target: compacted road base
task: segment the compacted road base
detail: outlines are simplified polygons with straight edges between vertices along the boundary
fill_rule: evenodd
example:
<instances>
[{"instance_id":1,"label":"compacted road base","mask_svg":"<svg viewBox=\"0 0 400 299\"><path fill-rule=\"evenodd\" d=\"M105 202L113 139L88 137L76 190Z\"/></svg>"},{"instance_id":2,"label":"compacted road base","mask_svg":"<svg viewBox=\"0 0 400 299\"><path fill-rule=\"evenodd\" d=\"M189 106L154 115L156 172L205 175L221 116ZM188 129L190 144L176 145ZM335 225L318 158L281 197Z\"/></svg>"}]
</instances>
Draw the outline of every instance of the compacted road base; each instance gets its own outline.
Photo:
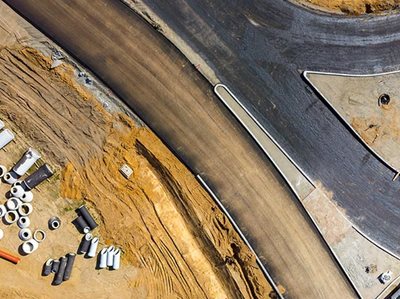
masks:
<instances>
[{"instance_id":1,"label":"compacted road base","mask_svg":"<svg viewBox=\"0 0 400 299\"><path fill-rule=\"evenodd\" d=\"M354 298L356 295L303 210L279 174L249 136L213 94L210 86L180 53L160 35L119 1L86 1L82 0L62 1L43 0L39 1L5 1L82 62L109 86L154 130L195 173L199 173L219 196L276 280L286 288L288 298Z\"/></svg>"}]
</instances>

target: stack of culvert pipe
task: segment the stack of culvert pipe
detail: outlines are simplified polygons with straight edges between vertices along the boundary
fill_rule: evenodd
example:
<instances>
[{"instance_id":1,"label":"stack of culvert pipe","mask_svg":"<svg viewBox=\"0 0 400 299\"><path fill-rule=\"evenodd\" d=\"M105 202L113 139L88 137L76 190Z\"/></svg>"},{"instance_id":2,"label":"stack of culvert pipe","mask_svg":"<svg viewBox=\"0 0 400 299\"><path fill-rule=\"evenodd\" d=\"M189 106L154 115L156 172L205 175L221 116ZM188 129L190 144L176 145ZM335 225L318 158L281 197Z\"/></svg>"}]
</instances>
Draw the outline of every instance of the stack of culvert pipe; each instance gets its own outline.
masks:
<instances>
[{"instance_id":1,"label":"stack of culvert pipe","mask_svg":"<svg viewBox=\"0 0 400 299\"><path fill-rule=\"evenodd\" d=\"M96 228L98 225L92 216L89 212L85 205L81 205L76 211L78 215L78 216L74 221L74 222L77 226L79 230L85 234Z\"/></svg>"},{"instance_id":2,"label":"stack of culvert pipe","mask_svg":"<svg viewBox=\"0 0 400 299\"><path fill-rule=\"evenodd\" d=\"M47 276L54 272L55 275L52 284L55 285L59 285L64 281L66 281L70 279L76 255L75 253L69 253L65 256L64 256L57 260L49 259L44 263L42 274L43 276Z\"/></svg>"},{"instance_id":3,"label":"stack of culvert pipe","mask_svg":"<svg viewBox=\"0 0 400 299\"><path fill-rule=\"evenodd\" d=\"M99 253L98 264L98 268L100 269L104 269L108 267L111 270L118 270L120 267L120 265L121 249L113 246L109 246L102 249Z\"/></svg>"}]
</instances>

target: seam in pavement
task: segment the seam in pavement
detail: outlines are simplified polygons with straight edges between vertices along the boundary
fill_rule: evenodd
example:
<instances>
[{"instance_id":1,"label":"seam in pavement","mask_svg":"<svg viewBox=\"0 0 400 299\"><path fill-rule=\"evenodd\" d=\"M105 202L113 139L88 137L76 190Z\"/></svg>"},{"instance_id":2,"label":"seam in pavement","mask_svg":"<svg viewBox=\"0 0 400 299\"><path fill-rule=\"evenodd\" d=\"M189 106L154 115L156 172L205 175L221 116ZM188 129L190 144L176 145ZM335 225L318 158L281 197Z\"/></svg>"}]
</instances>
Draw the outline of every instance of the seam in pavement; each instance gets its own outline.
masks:
<instances>
[{"instance_id":1,"label":"seam in pavement","mask_svg":"<svg viewBox=\"0 0 400 299\"><path fill-rule=\"evenodd\" d=\"M308 76L309 74L324 75L338 76L345 77L374 77L393 74L400 72L400 71L393 71L384 73L368 74L353 74L335 73L315 71L307 71L307 70L303 72L303 76L307 82L311 85L313 89L317 91L319 94L334 111L340 118L348 127L358 138L364 146L382 161L384 165L385 165L391 170L398 174L400 170L398 170L393 166L391 165L371 147L365 142L359 134L350 124L346 119L342 117L338 111L325 96L317 87L313 84Z\"/></svg>"},{"instance_id":2,"label":"seam in pavement","mask_svg":"<svg viewBox=\"0 0 400 299\"><path fill-rule=\"evenodd\" d=\"M273 289L279 297L280 299L284 299L273 279L263 264L253 248L234 220L217 196L211 189L199 174L195 176L198 180L211 196L232 224L235 229L239 235L245 243L249 248L251 252L255 255L256 259L257 262L268 281L271 285Z\"/></svg>"},{"instance_id":3,"label":"seam in pavement","mask_svg":"<svg viewBox=\"0 0 400 299\"><path fill-rule=\"evenodd\" d=\"M275 144L296 167L300 173L304 175L307 180L314 186L311 181L301 169L289 156L282 148L270 135L255 118L244 106L236 97L230 90L226 85L220 83L214 86L214 91L220 99L229 110L237 119L240 123L248 132L256 142L259 146L260 143L248 127L238 116L233 110L225 101L222 96L218 93L217 88L220 87L224 88L232 97L244 110L251 118L262 130ZM321 238L334 258L339 267L342 271L355 292L359 298L363 298L356 286L351 279L348 273L333 249L323 236L322 232L313 218L306 208L304 206L299 195L296 191L294 187L289 183L287 178L285 175L272 159L267 151L261 147L266 156L270 159L275 166L288 184L290 188L303 207L307 215L314 225ZM205 185L206 189L210 191L207 185ZM221 205L221 209L227 212ZM247 245L251 248L250 244ZM231 221L234 223L232 218Z\"/></svg>"}]
</instances>

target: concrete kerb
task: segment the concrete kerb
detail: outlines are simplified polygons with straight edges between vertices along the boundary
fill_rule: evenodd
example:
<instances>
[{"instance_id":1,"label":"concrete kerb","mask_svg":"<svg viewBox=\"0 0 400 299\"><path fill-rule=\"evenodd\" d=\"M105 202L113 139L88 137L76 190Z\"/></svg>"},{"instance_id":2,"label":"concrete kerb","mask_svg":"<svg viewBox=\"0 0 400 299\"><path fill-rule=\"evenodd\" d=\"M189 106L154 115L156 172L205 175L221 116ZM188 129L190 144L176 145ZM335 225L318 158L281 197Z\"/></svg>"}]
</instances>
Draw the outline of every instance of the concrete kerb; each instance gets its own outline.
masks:
<instances>
[{"instance_id":1,"label":"concrete kerb","mask_svg":"<svg viewBox=\"0 0 400 299\"><path fill-rule=\"evenodd\" d=\"M251 245L236 223L233 218L226 209L222 203L216 195L207 184L199 174L195 176L197 179L201 184L207 191L211 196L232 224L234 228L239 235L255 256L258 264L268 281L271 285L273 289L276 293L278 295L279 299L284 299L273 279L266 268L264 266L260 259Z\"/></svg>"},{"instance_id":2,"label":"concrete kerb","mask_svg":"<svg viewBox=\"0 0 400 299\"><path fill-rule=\"evenodd\" d=\"M279 144L261 124L250 112L233 93L226 85L219 83L214 86L214 91L217 96L238 120L241 124L248 132L253 138L256 142L256 143L260 145L260 143L254 135L252 134L251 129L246 126L241 120L236 113L228 104L224 99L222 95L218 92L218 88L222 88L226 90L229 94L248 115L254 122L264 133L286 157L297 169L306 179L311 185L315 187L310 178L287 153ZM262 148L268 157L279 171L286 181L288 181L288 179L280 168L276 161L275 161L267 154L263 148Z\"/></svg>"}]
</instances>

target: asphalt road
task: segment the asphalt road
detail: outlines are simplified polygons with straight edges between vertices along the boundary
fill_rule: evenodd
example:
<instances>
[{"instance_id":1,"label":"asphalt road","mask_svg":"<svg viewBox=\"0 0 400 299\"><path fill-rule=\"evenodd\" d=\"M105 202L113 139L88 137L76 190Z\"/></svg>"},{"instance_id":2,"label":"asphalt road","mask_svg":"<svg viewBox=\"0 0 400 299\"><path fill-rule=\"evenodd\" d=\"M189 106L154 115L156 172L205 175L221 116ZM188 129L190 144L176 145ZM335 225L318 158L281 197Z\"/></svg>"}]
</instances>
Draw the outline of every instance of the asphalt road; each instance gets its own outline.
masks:
<instances>
[{"instance_id":1,"label":"asphalt road","mask_svg":"<svg viewBox=\"0 0 400 299\"><path fill-rule=\"evenodd\" d=\"M118 1L92 1L78 0L62 1L44 0L38 1L11 0L5 1L27 18L36 26L82 62L110 87L146 122L194 172L202 176L222 201L236 221L277 282L288 288L287 297L304 298L354 298L355 294L332 257L301 206L274 167L243 128L214 94L210 85L180 53L159 34ZM226 280L226 287L234 297L241 297L232 281ZM224 272L222 267L219 276L224 277Z\"/></svg>"},{"instance_id":2,"label":"asphalt road","mask_svg":"<svg viewBox=\"0 0 400 299\"><path fill-rule=\"evenodd\" d=\"M394 174L362 144L315 93L309 91L300 74L302 70L331 71L365 74L399 69L400 59L400 15L376 17L342 17L313 12L283 0L234 0L175 0L171 1L153 0L144 0L168 25L211 65L222 82L228 86L314 182L320 181L325 188L333 192L335 201L345 210L349 219L361 230L379 244L400 256L400 235L397 229L400 224L400 204L399 197L400 181L392 182Z\"/></svg>"}]
</instances>

